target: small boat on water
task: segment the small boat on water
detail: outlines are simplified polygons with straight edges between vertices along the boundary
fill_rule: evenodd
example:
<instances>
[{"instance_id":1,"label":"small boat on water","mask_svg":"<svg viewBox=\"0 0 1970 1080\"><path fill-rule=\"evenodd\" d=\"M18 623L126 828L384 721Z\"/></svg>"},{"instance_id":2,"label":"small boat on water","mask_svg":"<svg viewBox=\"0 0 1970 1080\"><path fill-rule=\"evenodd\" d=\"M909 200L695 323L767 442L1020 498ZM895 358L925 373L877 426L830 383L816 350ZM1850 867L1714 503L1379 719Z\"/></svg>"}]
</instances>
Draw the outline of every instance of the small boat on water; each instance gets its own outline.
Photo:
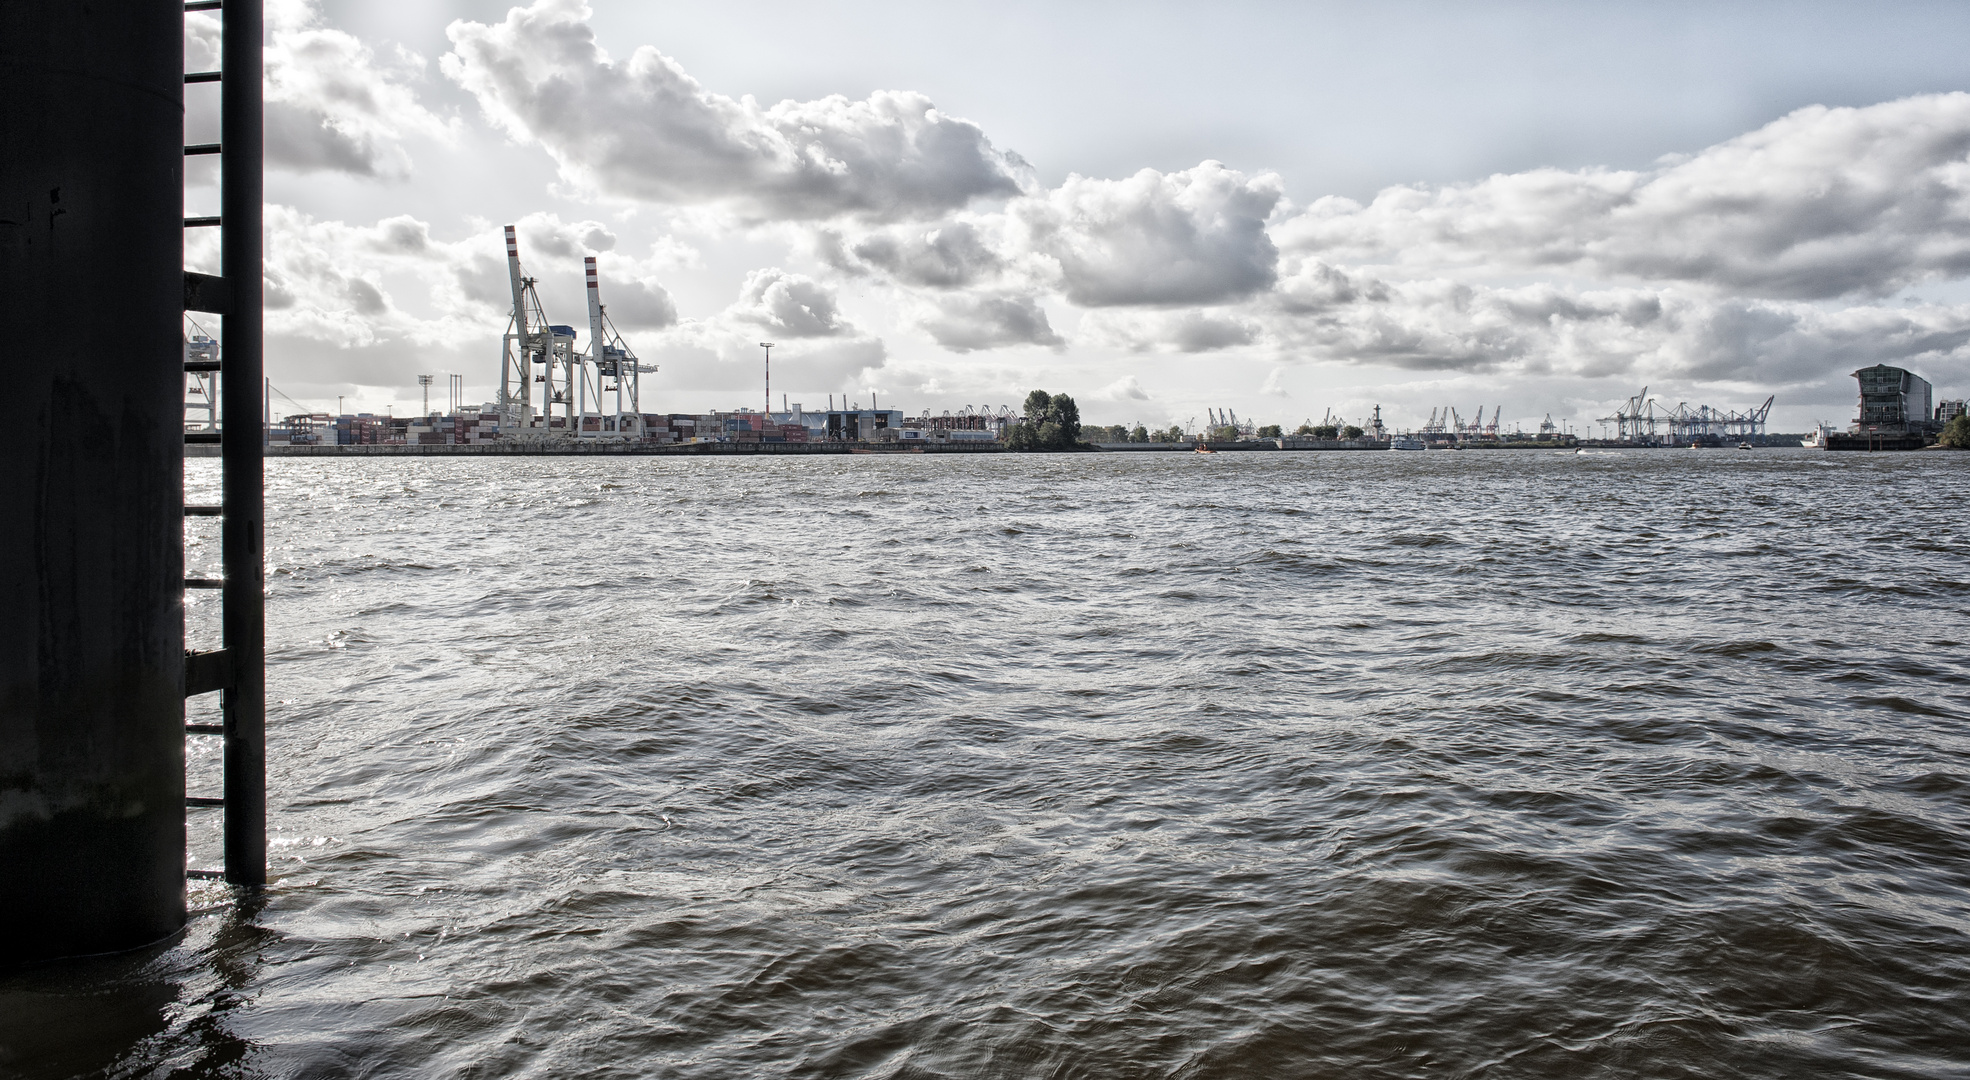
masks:
<instances>
[{"instance_id":1,"label":"small boat on water","mask_svg":"<svg viewBox=\"0 0 1970 1080\"><path fill-rule=\"evenodd\" d=\"M1201 454L1215 454L1217 451L1201 443L1194 448L1194 453Z\"/></svg>"},{"instance_id":2,"label":"small boat on water","mask_svg":"<svg viewBox=\"0 0 1970 1080\"><path fill-rule=\"evenodd\" d=\"M1748 442L1740 442L1736 448L1740 450L1752 450L1753 446Z\"/></svg>"},{"instance_id":3,"label":"small boat on water","mask_svg":"<svg viewBox=\"0 0 1970 1080\"><path fill-rule=\"evenodd\" d=\"M1389 450L1407 450L1420 451L1426 449L1425 444L1419 439L1409 436L1397 436L1390 439Z\"/></svg>"}]
</instances>

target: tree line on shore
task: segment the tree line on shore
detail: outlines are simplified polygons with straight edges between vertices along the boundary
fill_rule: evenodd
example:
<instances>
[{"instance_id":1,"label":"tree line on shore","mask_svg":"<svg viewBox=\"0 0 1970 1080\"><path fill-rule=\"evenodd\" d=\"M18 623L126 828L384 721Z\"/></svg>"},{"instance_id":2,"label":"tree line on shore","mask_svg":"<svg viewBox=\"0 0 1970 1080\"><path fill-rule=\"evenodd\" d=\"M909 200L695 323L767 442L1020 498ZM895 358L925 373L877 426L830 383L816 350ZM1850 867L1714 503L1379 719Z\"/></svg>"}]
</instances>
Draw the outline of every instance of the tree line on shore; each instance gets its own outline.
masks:
<instances>
[{"instance_id":1,"label":"tree line on shore","mask_svg":"<svg viewBox=\"0 0 1970 1080\"><path fill-rule=\"evenodd\" d=\"M1942 445L1958 449L1970 450L1970 413L1960 413L1946 424L1939 440Z\"/></svg>"},{"instance_id":2,"label":"tree line on shore","mask_svg":"<svg viewBox=\"0 0 1970 1080\"><path fill-rule=\"evenodd\" d=\"M1098 443L1152 443L1185 442L1200 438L1216 441L1230 441L1239 438L1237 429L1228 425L1211 428L1201 436L1187 436L1181 427L1154 430L1138 425L1083 426L1082 433L1088 441ZM1350 425L1314 425L1309 423L1301 425L1289 435L1280 424L1257 427L1253 437L1260 439L1275 439L1285 437L1298 437L1322 439L1350 439L1362 437L1363 429Z\"/></svg>"},{"instance_id":3,"label":"tree line on shore","mask_svg":"<svg viewBox=\"0 0 1970 1080\"><path fill-rule=\"evenodd\" d=\"M1035 390L1028 395L1022 406L1023 423L1009 427L1004 438L1009 449L1020 451L1060 451L1076 449L1091 443L1185 443L1193 439L1179 425L1153 431L1139 423L1135 425L1083 426L1077 405L1071 396ZM1356 439L1365 433L1361 427L1350 425L1315 425L1309 422L1298 426L1292 436L1322 439ZM1227 442L1239 438L1236 428L1227 425L1210 429L1202 438ZM1285 437L1282 425L1268 425L1257 429L1256 438L1271 439Z\"/></svg>"}]
</instances>

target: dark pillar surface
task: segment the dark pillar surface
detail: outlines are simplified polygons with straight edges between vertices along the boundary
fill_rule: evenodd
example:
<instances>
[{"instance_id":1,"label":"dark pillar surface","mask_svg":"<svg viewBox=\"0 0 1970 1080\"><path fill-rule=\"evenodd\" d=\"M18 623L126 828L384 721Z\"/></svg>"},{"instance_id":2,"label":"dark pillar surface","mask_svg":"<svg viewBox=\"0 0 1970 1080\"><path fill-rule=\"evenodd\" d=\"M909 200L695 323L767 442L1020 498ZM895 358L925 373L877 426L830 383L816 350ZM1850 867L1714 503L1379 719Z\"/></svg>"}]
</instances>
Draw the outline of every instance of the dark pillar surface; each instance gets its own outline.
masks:
<instances>
[{"instance_id":1,"label":"dark pillar surface","mask_svg":"<svg viewBox=\"0 0 1970 1080\"><path fill-rule=\"evenodd\" d=\"M231 285L232 303L224 324L222 386L224 456L222 546L226 587L221 627L233 670L233 686L222 695L225 729L225 863L228 882L255 887L266 883L266 835L264 619L264 445L267 435L260 422L263 397L263 7L261 0L233 0L225 5L222 62L225 91L222 98L222 273Z\"/></svg>"},{"instance_id":2,"label":"dark pillar surface","mask_svg":"<svg viewBox=\"0 0 1970 1080\"><path fill-rule=\"evenodd\" d=\"M168 935L185 922L182 547L182 0L0 0L0 289L16 327L3 368L8 434L0 457L8 503L0 513L0 962L128 948Z\"/></svg>"}]
</instances>

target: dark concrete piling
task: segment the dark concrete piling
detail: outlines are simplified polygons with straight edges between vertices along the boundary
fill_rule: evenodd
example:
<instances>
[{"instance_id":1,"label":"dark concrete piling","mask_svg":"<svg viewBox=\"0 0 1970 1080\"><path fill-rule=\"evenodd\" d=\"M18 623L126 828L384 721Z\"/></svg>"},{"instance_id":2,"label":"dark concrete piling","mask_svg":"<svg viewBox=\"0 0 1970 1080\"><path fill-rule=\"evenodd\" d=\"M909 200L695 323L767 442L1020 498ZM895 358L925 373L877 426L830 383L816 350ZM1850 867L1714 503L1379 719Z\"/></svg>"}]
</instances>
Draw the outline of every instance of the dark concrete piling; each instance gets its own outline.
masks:
<instances>
[{"instance_id":1,"label":"dark concrete piling","mask_svg":"<svg viewBox=\"0 0 1970 1080\"><path fill-rule=\"evenodd\" d=\"M0 962L136 947L177 930L185 921L183 680L182 3L178 0L0 0L0 263L0 288L13 327L4 381L10 416L0 533Z\"/></svg>"}]
</instances>

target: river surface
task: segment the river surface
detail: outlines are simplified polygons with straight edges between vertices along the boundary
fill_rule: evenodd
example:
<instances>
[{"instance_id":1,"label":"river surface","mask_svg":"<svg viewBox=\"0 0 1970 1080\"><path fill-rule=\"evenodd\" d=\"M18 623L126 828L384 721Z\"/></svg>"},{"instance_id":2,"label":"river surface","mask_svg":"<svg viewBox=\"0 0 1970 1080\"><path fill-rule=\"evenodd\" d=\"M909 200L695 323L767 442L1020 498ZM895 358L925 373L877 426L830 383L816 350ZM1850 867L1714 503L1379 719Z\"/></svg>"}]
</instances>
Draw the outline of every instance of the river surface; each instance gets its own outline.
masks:
<instances>
[{"instance_id":1,"label":"river surface","mask_svg":"<svg viewBox=\"0 0 1970 1080\"><path fill-rule=\"evenodd\" d=\"M135 954L16 971L0 979L0 1076L547 1077L1970 1077L1970 453L1585 452L268 461L272 887L256 901L198 882L183 935ZM217 740L192 738L191 790L216 790ZM191 572L216 571L214 523L192 522ZM193 862L217 857L210 811L194 811ZM193 498L210 492L218 462L188 463ZM190 612L195 638L213 628L209 603Z\"/></svg>"}]
</instances>

